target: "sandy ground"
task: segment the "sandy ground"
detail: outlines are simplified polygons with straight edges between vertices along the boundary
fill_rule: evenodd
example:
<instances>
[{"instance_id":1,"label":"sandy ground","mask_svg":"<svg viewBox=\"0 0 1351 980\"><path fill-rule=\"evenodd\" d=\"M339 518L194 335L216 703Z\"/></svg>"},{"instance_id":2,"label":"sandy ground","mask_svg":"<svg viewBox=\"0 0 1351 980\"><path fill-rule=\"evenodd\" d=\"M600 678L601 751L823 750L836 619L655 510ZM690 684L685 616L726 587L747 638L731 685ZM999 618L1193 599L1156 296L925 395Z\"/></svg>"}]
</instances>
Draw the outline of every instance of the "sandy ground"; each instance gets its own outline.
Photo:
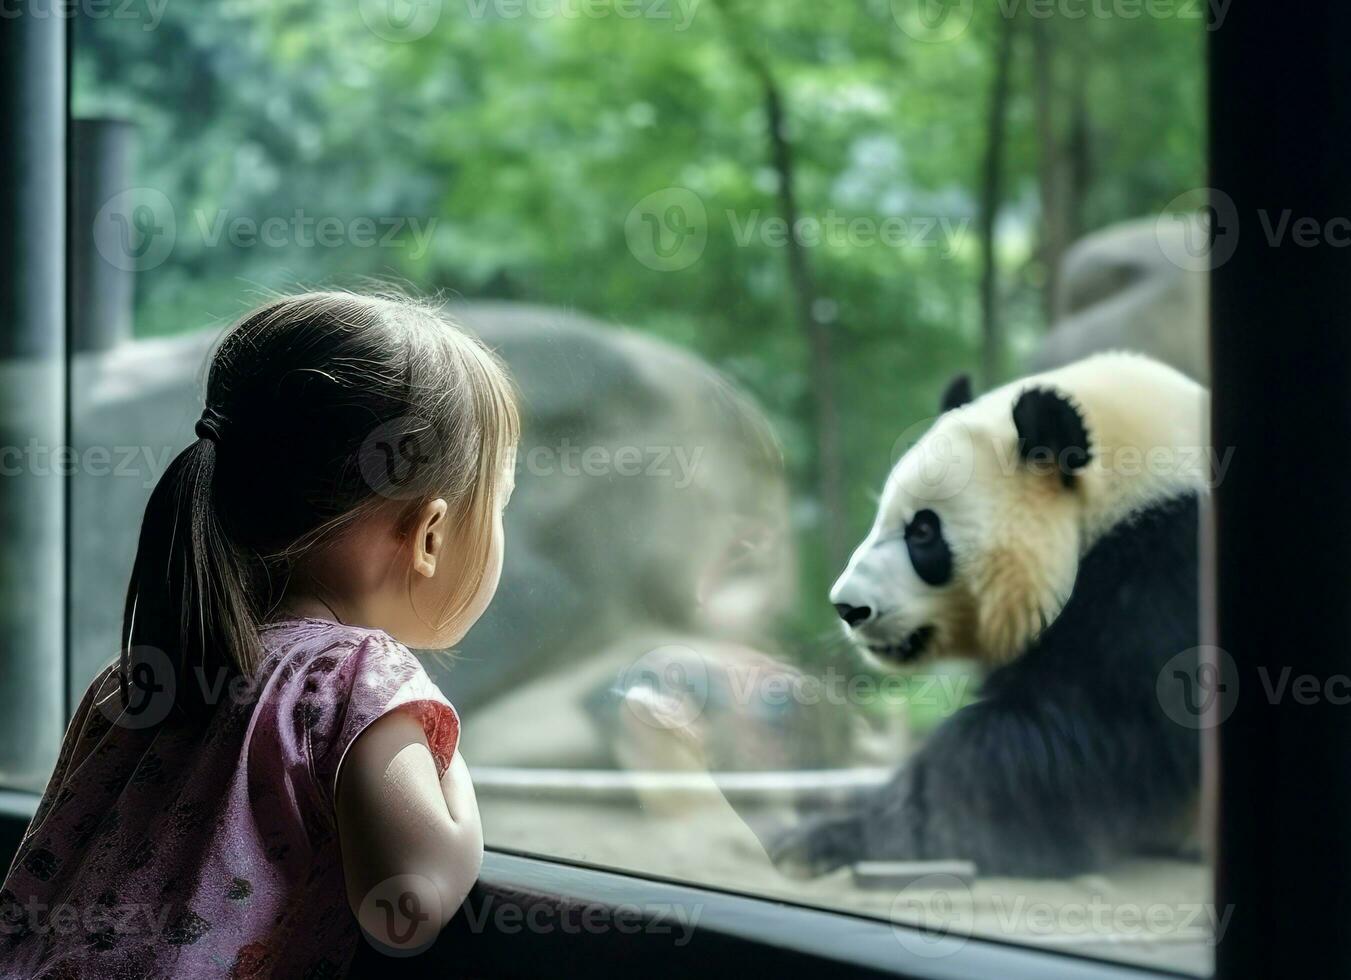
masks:
<instances>
[{"instance_id":1,"label":"sandy ground","mask_svg":"<svg viewBox=\"0 0 1351 980\"><path fill-rule=\"evenodd\" d=\"M935 942L959 944L968 936L1041 946L1072 954L1113 959L1151 967L1208 975L1212 968L1212 936L1216 933L1209 870L1201 864L1162 860L1132 862L1105 873L1064 880L977 879L969 885L946 875L922 877L905 887L861 888L854 884L852 870L843 870L806 883L788 878L773 868L751 827L716 793L650 795L638 801L581 800L556 793L541 797L490 789L479 796L489 845L790 901L944 929L948 939L916 939L913 933L898 933L898 957L908 944ZM750 824L767 824L775 814L750 815ZM918 950L931 956L942 949Z\"/></svg>"}]
</instances>

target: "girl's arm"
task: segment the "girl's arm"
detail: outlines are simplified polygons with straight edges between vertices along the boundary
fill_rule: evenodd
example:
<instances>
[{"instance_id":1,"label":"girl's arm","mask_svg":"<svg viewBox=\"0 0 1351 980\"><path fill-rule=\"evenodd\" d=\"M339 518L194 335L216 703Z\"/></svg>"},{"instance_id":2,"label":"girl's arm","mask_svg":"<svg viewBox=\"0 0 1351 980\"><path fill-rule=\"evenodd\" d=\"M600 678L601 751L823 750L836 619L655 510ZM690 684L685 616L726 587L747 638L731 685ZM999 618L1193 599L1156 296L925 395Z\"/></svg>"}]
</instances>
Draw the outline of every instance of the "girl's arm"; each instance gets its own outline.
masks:
<instances>
[{"instance_id":1,"label":"girl's arm","mask_svg":"<svg viewBox=\"0 0 1351 980\"><path fill-rule=\"evenodd\" d=\"M461 826L472 826L478 834L480 858L481 860L482 844L480 818L475 792L467 766L458 750L454 754L451 762L441 779L440 786L444 801L452 821ZM474 870L477 877L477 864Z\"/></svg>"},{"instance_id":2,"label":"girl's arm","mask_svg":"<svg viewBox=\"0 0 1351 980\"><path fill-rule=\"evenodd\" d=\"M478 875L484 848L476 798L465 762L457 751L440 781L420 722L408 712L395 711L374 721L352 744L340 766L336 797L337 822L349 905L366 935L376 943L410 952L430 944L460 906Z\"/></svg>"}]
</instances>

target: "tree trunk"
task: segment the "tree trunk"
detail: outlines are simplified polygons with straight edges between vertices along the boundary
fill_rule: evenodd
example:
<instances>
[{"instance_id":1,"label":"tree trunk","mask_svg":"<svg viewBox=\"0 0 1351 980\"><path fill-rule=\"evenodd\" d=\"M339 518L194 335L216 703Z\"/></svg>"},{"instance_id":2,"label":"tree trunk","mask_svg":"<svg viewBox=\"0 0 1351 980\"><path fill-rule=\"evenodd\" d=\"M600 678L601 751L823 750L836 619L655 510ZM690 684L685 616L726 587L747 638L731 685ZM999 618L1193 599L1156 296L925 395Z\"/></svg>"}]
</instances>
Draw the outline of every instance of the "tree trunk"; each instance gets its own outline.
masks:
<instances>
[{"instance_id":1,"label":"tree trunk","mask_svg":"<svg viewBox=\"0 0 1351 980\"><path fill-rule=\"evenodd\" d=\"M768 132L771 143L772 162L777 178L780 211L790 230L787 242L787 262L799 326L808 342L809 354L808 377L814 403L818 472L818 492L824 516L825 551L828 561L838 564L844 560L847 545L843 495L841 482L843 462L840 444L831 331L817 316L818 296L805 251L796 234L799 212L796 197L793 148L785 130L786 125L782 96L772 76L765 70L761 75Z\"/></svg>"},{"instance_id":2,"label":"tree trunk","mask_svg":"<svg viewBox=\"0 0 1351 980\"><path fill-rule=\"evenodd\" d=\"M808 345L807 377L813 402L813 424L815 429L817 490L823 517L824 555L829 563L840 564L846 558L848 545L842 486L843 466L831 331L818 317L818 295L805 249L797 236L799 213L796 195L794 150L786 130L786 114L782 94L769 64L754 49L735 14L733 0L713 0L727 20L729 41L745 66L761 84L771 160L777 179L780 216L790 228L786 249L786 260L798 325Z\"/></svg>"},{"instance_id":3,"label":"tree trunk","mask_svg":"<svg viewBox=\"0 0 1351 980\"><path fill-rule=\"evenodd\" d=\"M1087 231L1084 214L1085 202L1092 177L1091 131L1085 84L1079 84L1073 88L1067 166L1069 191L1066 210L1066 227L1069 242L1073 242ZM1081 65L1076 73L1081 79L1087 70L1087 65Z\"/></svg>"},{"instance_id":4,"label":"tree trunk","mask_svg":"<svg viewBox=\"0 0 1351 980\"><path fill-rule=\"evenodd\" d=\"M1006 17L1001 19L989 97L985 152L979 200L979 218L982 264L980 286L982 321L982 343L981 374L983 386L988 390L997 384L1002 371L1004 343L998 308L998 267L996 251L996 226L1003 193L1004 155L1013 47L1016 18Z\"/></svg>"},{"instance_id":5,"label":"tree trunk","mask_svg":"<svg viewBox=\"0 0 1351 980\"><path fill-rule=\"evenodd\" d=\"M1060 294L1060 267L1068 242L1065 206L1067 187L1065 160L1057 129L1057 98L1055 72L1055 47L1050 24L1046 18L1036 18L1032 23L1034 88L1039 155L1039 189L1042 217L1041 240L1041 257L1045 270L1043 306L1048 328L1054 322Z\"/></svg>"}]
</instances>

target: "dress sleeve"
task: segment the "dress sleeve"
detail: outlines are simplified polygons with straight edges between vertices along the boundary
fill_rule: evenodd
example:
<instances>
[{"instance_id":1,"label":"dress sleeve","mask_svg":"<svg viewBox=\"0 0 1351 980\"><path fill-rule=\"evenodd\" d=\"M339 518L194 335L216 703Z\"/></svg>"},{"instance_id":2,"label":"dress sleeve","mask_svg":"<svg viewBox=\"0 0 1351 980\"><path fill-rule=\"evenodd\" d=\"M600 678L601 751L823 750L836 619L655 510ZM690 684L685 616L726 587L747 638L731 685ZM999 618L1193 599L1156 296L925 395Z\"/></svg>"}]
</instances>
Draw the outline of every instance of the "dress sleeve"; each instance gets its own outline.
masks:
<instances>
[{"instance_id":1,"label":"dress sleeve","mask_svg":"<svg viewBox=\"0 0 1351 980\"><path fill-rule=\"evenodd\" d=\"M427 675L421 664L408 649L384 634L371 633L350 651L320 654L304 667L301 687L292 711L293 723L309 757L309 763L323 801L331 807L335 801L337 776L347 751L363 731L376 720L395 711L408 711L420 721L440 777L448 769L458 743L460 723L455 709Z\"/></svg>"}]
</instances>

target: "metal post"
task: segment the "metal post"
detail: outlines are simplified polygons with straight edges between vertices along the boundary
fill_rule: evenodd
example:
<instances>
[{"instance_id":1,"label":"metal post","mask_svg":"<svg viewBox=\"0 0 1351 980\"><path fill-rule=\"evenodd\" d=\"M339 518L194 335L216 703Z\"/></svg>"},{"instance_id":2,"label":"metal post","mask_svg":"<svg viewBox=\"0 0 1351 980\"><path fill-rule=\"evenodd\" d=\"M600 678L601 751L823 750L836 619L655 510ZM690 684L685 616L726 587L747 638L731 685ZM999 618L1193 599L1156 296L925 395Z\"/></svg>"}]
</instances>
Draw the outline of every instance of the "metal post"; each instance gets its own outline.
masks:
<instances>
[{"instance_id":1,"label":"metal post","mask_svg":"<svg viewBox=\"0 0 1351 980\"><path fill-rule=\"evenodd\" d=\"M70 262L70 338L74 353L106 351L131 338L135 274L123 264L116 265L100 256L95 236L97 214L108 202L131 187L131 152L135 128L126 121L99 118L72 120L70 132L70 205L68 230Z\"/></svg>"},{"instance_id":2,"label":"metal post","mask_svg":"<svg viewBox=\"0 0 1351 980\"><path fill-rule=\"evenodd\" d=\"M0 464L0 700L0 782L12 787L41 788L53 764L64 724L64 527L66 482L60 470L70 462L59 452L65 437L65 162L67 21L50 4L11 3L0 23L0 184Z\"/></svg>"}]
</instances>

